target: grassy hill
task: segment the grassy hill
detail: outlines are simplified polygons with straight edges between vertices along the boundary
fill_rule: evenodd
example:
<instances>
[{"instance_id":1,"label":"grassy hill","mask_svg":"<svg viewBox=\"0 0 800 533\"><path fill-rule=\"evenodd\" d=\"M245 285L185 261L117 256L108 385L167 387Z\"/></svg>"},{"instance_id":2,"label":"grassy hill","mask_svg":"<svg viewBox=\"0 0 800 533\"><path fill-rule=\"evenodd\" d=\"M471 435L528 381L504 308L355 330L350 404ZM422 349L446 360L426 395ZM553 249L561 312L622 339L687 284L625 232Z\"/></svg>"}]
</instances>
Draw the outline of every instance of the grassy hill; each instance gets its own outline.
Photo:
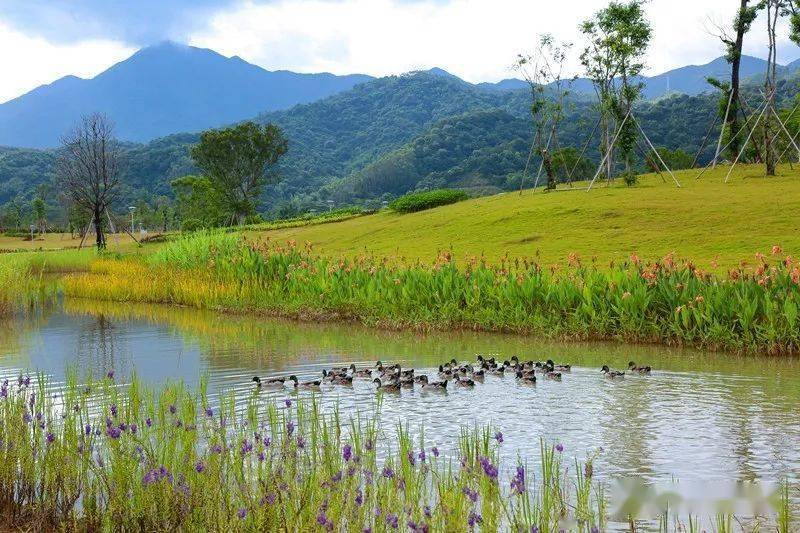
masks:
<instances>
[{"instance_id":1,"label":"grassy hill","mask_svg":"<svg viewBox=\"0 0 800 533\"><path fill-rule=\"evenodd\" d=\"M543 263L564 263L570 253L575 252L586 262L595 256L600 263L624 259L634 252L645 258L660 257L670 252L695 260L702 268L711 269L713 260L722 268L738 265L741 260L753 261L755 252L768 253L773 245L780 245L788 253L800 256L800 234L797 230L797 214L800 210L800 169L779 168L779 177L765 179L762 166L741 166L735 170L728 184L722 183L728 167L719 167L696 181L697 170L676 172L684 188L678 189L654 175L645 175L638 186L631 188L618 184L608 188L601 182L590 194L583 191L544 193L540 192L506 193L472 200L415 214L401 215L385 211L378 214L337 223L267 232L257 235L277 240L295 239L300 243L310 240L317 251L330 255L358 255L364 253L431 262L439 250L451 249L457 261L468 255L482 255L495 262L508 252L511 258L538 255Z\"/></svg>"}]
</instances>

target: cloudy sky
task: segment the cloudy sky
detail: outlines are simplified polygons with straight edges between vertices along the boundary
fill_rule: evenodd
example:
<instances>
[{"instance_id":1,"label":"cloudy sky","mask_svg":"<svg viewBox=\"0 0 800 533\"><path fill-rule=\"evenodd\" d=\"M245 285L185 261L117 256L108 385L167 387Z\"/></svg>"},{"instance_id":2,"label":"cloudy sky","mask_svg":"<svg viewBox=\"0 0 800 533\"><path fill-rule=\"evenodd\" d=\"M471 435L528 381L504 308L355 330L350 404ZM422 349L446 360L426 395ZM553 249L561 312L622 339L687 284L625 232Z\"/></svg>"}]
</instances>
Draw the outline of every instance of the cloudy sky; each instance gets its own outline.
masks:
<instances>
[{"instance_id":1,"label":"cloudy sky","mask_svg":"<svg viewBox=\"0 0 800 533\"><path fill-rule=\"evenodd\" d=\"M133 53L138 48L167 39L213 49L227 56L236 55L268 69L287 69L303 72L365 73L377 76L439 66L471 82L494 81L513 76L510 66L518 53L531 49L538 33L549 32L580 47L578 23L607 3L603 0L71 0L0 0L0 103L67 74L91 77ZM654 29L654 39L648 56L651 75L679 66L707 62L723 53L718 40L713 34L715 24L730 20L739 0L650 0L646 7ZM765 57L765 19L758 19L746 45L746 53ZM800 58L800 49L782 37L779 44L779 63ZM572 69L579 71L576 59Z\"/></svg>"}]
</instances>

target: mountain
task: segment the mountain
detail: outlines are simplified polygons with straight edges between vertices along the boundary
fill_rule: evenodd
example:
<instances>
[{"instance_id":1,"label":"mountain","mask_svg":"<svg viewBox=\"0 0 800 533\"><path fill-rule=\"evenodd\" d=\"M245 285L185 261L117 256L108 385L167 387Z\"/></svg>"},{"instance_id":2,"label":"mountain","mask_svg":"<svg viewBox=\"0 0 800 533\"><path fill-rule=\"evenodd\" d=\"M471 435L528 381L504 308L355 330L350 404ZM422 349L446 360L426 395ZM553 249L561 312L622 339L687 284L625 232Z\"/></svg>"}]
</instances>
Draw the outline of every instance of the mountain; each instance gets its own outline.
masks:
<instances>
[{"instance_id":1,"label":"mountain","mask_svg":"<svg viewBox=\"0 0 800 533\"><path fill-rule=\"evenodd\" d=\"M266 111L285 109L297 104L318 100L348 89L373 78L363 75L337 76L330 74L301 74L285 71L268 71L236 57L228 58L210 50L167 42L143 49L91 79L68 76L0 105L0 145L43 148L56 146L61 136L70 130L81 115L96 111L104 112L114 121L119 139L142 142L177 132L193 132L242 120Z\"/></svg>"},{"instance_id":2,"label":"mountain","mask_svg":"<svg viewBox=\"0 0 800 533\"><path fill-rule=\"evenodd\" d=\"M730 66L724 57L719 57L710 62L702 65L691 65L678 68L650 77L644 76L639 79L645 84L644 93L645 99L654 99L662 97L668 94L680 94L695 95L707 92L713 92L714 88L706 81L709 76L725 81L730 77ZM743 80L763 75L766 70L767 61L761 59L744 55L741 62L741 76ZM495 83L481 83L476 86L486 90L502 91L526 89L529 85L523 80L511 78ZM576 78L572 85L572 90L577 93L594 94L594 89L591 81L585 78ZM800 59L779 68L782 74L786 75L796 72L800 67Z\"/></svg>"}]
</instances>

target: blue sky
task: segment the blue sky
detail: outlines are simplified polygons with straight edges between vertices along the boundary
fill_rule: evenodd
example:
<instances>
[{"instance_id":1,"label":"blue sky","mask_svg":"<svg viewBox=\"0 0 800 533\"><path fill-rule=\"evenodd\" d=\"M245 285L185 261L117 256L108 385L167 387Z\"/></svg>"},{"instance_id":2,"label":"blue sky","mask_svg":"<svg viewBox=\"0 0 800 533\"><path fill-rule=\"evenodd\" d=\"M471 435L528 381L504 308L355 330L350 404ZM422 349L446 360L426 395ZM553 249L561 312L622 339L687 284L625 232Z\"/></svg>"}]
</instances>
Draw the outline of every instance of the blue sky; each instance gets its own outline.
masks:
<instances>
[{"instance_id":1,"label":"blue sky","mask_svg":"<svg viewBox=\"0 0 800 533\"><path fill-rule=\"evenodd\" d=\"M540 33L549 32L580 47L577 24L606 3L601 0L350 0L0 0L0 68L6 75L0 78L0 102L68 74L91 77L145 45L167 39L210 48L229 56L236 55L268 69L288 69L303 72L365 73L383 75L439 66L470 81L496 81L514 75L510 68L517 54L531 49ZM646 6L656 34L648 56L651 74L679 66L706 62L723 53L713 25L730 18L737 2L723 0L651 0ZM746 52L764 56L763 21L756 21ZM800 56L796 46L782 39L778 58L785 63ZM573 59L572 69L578 74L577 59Z\"/></svg>"}]
</instances>

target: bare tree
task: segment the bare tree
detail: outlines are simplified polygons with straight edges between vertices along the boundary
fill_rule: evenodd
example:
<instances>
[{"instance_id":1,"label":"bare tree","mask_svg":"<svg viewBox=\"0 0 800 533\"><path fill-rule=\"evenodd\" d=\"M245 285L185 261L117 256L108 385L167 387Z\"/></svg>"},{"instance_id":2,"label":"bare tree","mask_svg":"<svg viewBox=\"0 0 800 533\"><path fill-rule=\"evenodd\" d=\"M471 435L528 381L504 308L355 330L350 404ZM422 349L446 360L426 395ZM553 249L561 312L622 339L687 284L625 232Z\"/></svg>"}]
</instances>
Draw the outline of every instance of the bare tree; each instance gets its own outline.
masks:
<instances>
[{"instance_id":1,"label":"bare tree","mask_svg":"<svg viewBox=\"0 0 800 533\"><path fill-rule=\"evenodd\" d=\"M119 170L120 152L119 145L114 136L112 123L103 114L95 113L83 117L74 130L62 139L62 146L58 161L57 171L58 181L63 191L80 210L85 210L92 218L96 234L96 244L99 250L104 248L106 244L103 228L103 216L108 216L105 211L118 199L119 189Z\"/></svg>"}]
</instances>

